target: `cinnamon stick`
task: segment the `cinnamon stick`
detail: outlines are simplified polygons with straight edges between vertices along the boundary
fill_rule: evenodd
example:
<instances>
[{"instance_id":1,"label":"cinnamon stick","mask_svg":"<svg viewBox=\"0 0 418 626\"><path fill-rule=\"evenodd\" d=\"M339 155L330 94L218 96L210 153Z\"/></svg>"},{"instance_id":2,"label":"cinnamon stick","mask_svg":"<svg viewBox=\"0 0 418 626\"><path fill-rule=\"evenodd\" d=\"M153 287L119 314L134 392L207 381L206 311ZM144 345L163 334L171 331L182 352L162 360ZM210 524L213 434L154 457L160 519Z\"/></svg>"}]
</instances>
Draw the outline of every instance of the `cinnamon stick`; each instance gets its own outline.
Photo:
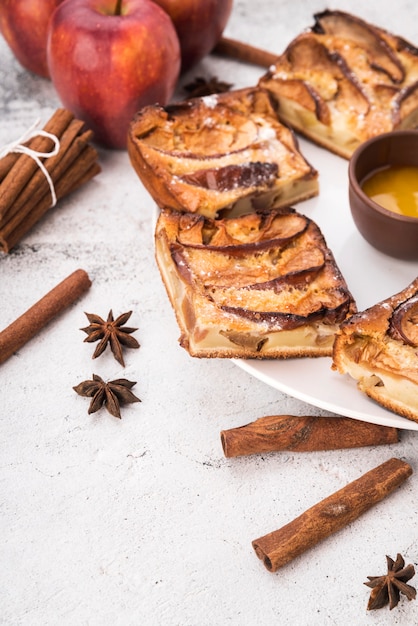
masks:
<instances>
[{"instance_id":1,"label":"cinnamon stick","mask_svg":"<svg viewBox=\"0 0 418 626\"><path fill-rule=\"evenodd\" d=\"M5 361L31 339L54 318L78 299L84 293L90 288L91 282L87 274L84 270L80 269L75 271L50 291L18 318L2 331L0 333L0 364Z\"/></svg>"},{"instance_id":2,"label":"cinnamon stick","mask_svg":"<svg viewBox=\"0 0 418 626\"><path fill-rule=\"evenodd\" d=\"M213 52L218 55L231 58L240 61L267 68L271 67L276 62L279 55L271 53L267 51L233 39L222 37L214 49Z\"/></svg>"},{"instance_id":3,"label":"cinnamon stick","mask_svg":"<svg viewBox=\"0 0 418 626\"><path fill-rule=\"evenodd\" d=\"M19 158L20 155L17 153L9 153L0 160L0 183L9 172Z\"/></svg>"},{"instance_id":4,"label":"cinnamon stick","mask_svg":"<svg viewBox=\"0 0 418 626\"><path fill-rule=\"evenodd\" d=\"M298 517L278 530L272 532L253 541L252 545L257 555L261 559L268 570L274 572L285 565L329 536L355 520L362 514L390 494L406 480L412 473L412 468L408 463L396 458L392 458L384 463L369 471L359 478L307 510Z\"/></svg>"},{"instance_id":5,"label":"cinnamon stick","mask_svg":"<svg viewBox=\"0 0 418 626\"><path fill-rule=\"evenodd\" d=\"M284 451L301 452L323 450L330 450L396 443L400 440L397 428L373 424L343 417L301 416L284 415L264 416L244 426L221 431L221 441L225 457L231 457L276 451Z\"/></svg>"}]
</instances>

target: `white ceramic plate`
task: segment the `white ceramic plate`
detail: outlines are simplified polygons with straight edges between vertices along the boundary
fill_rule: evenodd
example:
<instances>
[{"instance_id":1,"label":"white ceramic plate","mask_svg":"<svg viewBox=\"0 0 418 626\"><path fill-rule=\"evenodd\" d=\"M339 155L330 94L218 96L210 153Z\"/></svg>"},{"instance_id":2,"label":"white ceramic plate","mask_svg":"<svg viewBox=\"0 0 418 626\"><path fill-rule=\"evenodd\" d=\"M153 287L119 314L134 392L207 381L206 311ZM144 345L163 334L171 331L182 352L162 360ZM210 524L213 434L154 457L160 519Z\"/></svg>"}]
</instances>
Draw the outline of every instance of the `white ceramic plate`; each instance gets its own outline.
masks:
<instances>
[{"instance_id":1,"label":"white ceramic plate","mask_svg":"<svg viewBox=\"0 0 418 626\"><path fill-rule=\"evenodd\" d=\"M297 210L313 219L319 226L329 245L355 299L359 311L377 302L402 290L418 275L418 263L397 260L380 253L369 245L358 232L351 217L348 199L348 162L303 140L299 140L301 151L311 164L319 173L320 193L318 197L297 205ZM418 424L384 409L358 391L354 380L331 371L331 358L300 359L262 361L250 360L246 361L234 360L237 365L258 379L279 390L308 403L331 412L368 422L414 430L418 430Z\"/></svg>"}]
</instances>

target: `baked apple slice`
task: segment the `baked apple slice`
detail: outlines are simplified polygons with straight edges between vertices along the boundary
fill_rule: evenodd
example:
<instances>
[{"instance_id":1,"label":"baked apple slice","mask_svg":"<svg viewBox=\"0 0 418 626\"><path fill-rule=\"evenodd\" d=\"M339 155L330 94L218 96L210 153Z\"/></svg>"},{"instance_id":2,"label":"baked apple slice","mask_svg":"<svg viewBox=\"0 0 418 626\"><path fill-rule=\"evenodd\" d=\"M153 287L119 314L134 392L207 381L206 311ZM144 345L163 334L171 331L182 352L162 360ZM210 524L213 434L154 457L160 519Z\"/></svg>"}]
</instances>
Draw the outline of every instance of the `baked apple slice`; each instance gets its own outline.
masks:
<instances>
[{"instance_id":1,"label":"baked apple slice","mask_svg":"<svg viewBox=\"0 0 418 626\"><path fill-rule=\"evenodd\" d=\"M313 221L291 209L256 212L231 218L214 219L162 209L158 219L155 236L156 256L161 275L181 332L180 343L193 357L260 358L315 357L331 355L334 336L341 322L356 311L354 300L318 227Z\"/></svg>"},{"instance_id":2,"label":"baked apple slice","mask_svg":"<svg viewBox=\"0 0 418 626\"><path fill-rule=\"evenodd\" d=\"M335 340L333 351L333 369L342 374L348 374L357 381L358 389L386 408L411 420L418 421L418 277L413 282L400 292L354 315L348 320L342 323Z\"/></svg>"},{"instance_id":3,"label":"baked apple slice","mask_svg":"<svg viewBox=\"0 0 418 626\"><path fill-rule=\"evenodd\" d=\"M418 51L416 47L403 39L348 13L327 10L315 15L313 26L295 38L275 63L259 81L259 85L269 91L275 99L280 119L294 129L320 145L345 158L349 158L359 144L376 135L401 128L415 128L418 124Z\"/></svg>"},{"instance_id":4,"label":"baked apple slice","mask_svg":"<svg viewBox=\"0 0 418 626\"><path fill-rule=\"evenodd\" d=\"M401 303L395 310L390 321L390 326L391 336L402 341L406 344L418 349L418 295L417 295Z\"/></svg>"},{"instance_id":5,"label":"baked apple slice","mask_svg":"<svg viewBox=\"0 0 418 626\"><path fill-rule=\"evenodd\" d=\"M213 218L271 208L291 205L318 194L318 173L301 154L293 132L279 122L267 91L257 88L249 88L190 100L163 108L156 105L145 108L138 113L130 128L128 148L132 164L142 182L160 208L201 214Z\"/></svg>"}]
</instances>

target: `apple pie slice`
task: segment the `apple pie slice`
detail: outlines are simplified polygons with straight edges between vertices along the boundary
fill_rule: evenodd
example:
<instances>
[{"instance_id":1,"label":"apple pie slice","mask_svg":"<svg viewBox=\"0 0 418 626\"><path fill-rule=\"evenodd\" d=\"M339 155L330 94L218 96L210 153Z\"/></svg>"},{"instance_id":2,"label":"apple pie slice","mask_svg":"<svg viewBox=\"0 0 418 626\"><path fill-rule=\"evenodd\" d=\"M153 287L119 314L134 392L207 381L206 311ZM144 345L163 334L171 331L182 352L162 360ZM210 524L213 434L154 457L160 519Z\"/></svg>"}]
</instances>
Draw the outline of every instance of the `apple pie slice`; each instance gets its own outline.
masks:
<instances>
[{"instance_id":1,"label":"apple pie slice","mask_svg":"<svg viewBox=\"0 0 418 626\"><path fill-rule=\"evenodd\" d=\"M291 209L253 213L226 219L213 219L195 214L161 210L156 227L156 257L162 278L181 331L180 344L194 357L278 358L331 356L334 336L339 324L356 311L354 301L318 226L311 219Z\"/></svg>"},{"instance_id":2,"label":"apple pie slice","mask_svg":"<svg viewBox=\"0 0 418 626\"><path fill-rule=\"evenodd\" d=\"M340 156L349 158L360 143L376 135L397 129L413 128L418 126L418 49L405 40L352 15L339 11L326 10L316 15L313 27L296 37L265 75L259 80L259 85L269 90L277 102L279 118L293 129Z\"/></svg>"},{"instance_id":3,"label":"apple pie slice","mask_svg":"<svg viewBox=\"0 0 418 626\"><path fill-rule=\"evenodd\" d=\"M357 381L358 388L382 406L411 420L418 421L418 277L412 283L399 293L353 316L342 324L334 343L332 368L342 374L348 374Z\"/></svg>"},{"instance_id":4,"label":"apple pie slice","mask_svg":"<svg viewBox=\"0 0 418 626\"><path fill-rule=\"evenodd\" d=\"M146 107L139 112L131 124L128 141L128 149L132 164L142 182L159 207L200 214L214 218L227 211L236 214L258 209L287 206L318 195L318 174L300 153L294 133L279 122L268 93L262 89L251 88L186 100L166 107L155 105Z\"/></svg>"}]
</instances>

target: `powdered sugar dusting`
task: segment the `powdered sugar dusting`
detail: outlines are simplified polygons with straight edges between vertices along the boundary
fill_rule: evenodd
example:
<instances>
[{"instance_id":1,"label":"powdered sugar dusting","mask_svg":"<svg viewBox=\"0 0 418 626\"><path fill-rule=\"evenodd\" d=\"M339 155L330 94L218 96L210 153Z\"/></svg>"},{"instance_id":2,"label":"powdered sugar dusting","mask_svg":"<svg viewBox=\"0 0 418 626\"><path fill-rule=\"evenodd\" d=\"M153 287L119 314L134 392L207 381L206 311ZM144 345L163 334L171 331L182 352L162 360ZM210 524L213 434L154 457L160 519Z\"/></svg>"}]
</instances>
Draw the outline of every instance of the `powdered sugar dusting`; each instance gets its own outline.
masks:
<instances>
[{"instance_id":1,"label":"powdered sugar dusting","mask_svg":"<svg viewBox=\"0 0 418 626\"><path fill-rule=\"evenodd\" d=\"M265 126L261 126L258 130L258 139L261 141L270 141L276 139L276 133L274 129L270 127Z\"/></svg>"},{"instance_id":2,"label":"powdered sugar dusting","mask_svg":"<svg viewBox=\"0 0 418 626\"><path fill-rule=\"evenodd\" d=\"M212 95L204 96L202 100L206 107L212 109L216 107L218 103L218 98L216 94L210 94Z\"/></svg>"}]
</instances>

